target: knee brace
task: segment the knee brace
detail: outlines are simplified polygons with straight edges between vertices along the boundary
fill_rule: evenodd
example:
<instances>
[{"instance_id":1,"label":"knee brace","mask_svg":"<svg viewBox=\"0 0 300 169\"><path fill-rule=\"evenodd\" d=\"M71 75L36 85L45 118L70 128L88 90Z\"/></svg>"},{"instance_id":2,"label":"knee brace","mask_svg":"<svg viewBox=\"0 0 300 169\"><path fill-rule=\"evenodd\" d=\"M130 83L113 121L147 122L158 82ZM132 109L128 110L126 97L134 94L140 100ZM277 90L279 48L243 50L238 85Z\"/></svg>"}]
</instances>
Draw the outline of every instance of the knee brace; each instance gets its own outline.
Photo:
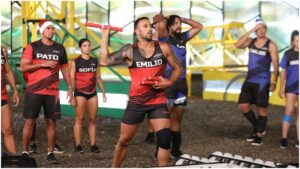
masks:
<instances>
[{"instance_id":1,"label":"knee brace","mask_svg":"<svg viewBox=\"0 0 300 169\"><path fill-rule=\"evenodd\" d=\"M156 132L157 137L158 145L160 148L168 150L169 148L170 150L171 144L171 132L169 128L165 128Z\"/></svg>"},{"instance_id":2,"label":"knee brace","mask_svg":"<svg viewBox=\"0 0 300 169\"><path fill-rule=\"evenodd\" d=\"M286 122L290 124L292 120L292 116L290 115L284 115L283 118L283 122Z\"/></svg>"}]
</instances>

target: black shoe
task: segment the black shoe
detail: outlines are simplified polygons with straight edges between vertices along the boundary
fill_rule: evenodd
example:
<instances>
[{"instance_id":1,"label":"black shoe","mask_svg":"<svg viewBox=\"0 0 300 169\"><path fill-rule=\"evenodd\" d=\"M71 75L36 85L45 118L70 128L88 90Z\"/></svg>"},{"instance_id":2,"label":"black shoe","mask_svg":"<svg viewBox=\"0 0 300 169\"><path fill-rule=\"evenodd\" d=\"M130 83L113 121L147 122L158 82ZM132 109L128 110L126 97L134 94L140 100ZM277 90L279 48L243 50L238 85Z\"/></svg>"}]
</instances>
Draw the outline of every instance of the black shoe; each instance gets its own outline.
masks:
<instances>
[{"instance_id":1,"label":"black shoe","mask_svg":"<svg viewBox=\"0 0 300 169\"><path fill-rule=\"evenodd\" d=\"M90 151L94 153L100 153L100 152L99 148L95 145L94 145L90 147Z\"/></svg>"},{"instance_id":2,"label":"black shoe","mask_svg":"<svg viewBox=\"0 0 300 169\"><path fill-rule=\"evenodd\" d=\"M255 136L254 140L250 143L250 145L257 146L261 146L263 144L262 139L262 137Z\"/></svg>"},{"instance_id":3,"label":"black shoe","mask_svg":"<svg viewBox=\"0 0 300 169\"><path fill-rule=\"evenodd\" d=\"M178 159L183 153L179 150L171 150L171 158L174 159Z\"/></svg>"},{"instance_id":4,"label":"black shoe","mask_svg":"<svg viewBox=\"0 0 300 169\"><path fill-rule=\"evenodd\" d=\"M37 147L36 143L31 143L29 146L29 153L32 154L37 153Z\"/></svg>"},{"instance_id":5,"label":"black shoe","mask_svg":"<svg viewBox=\"0 0 300 169\"><path fill-rule=\"evenodd\" d=\"M74 149L75 152L84 153L84 151L81 145L77 145L76 147L75 145L75 151Z\"/></svg>"},{"instance_id":6,"label":"black shoe","mask_svg":"<svg viewBox=\"0 0 300 169\"><path fill-rule=\"evenodd\" d=\"M155 143L154 133L148 133L144 141L144 143L153 144Z\"/></svg>"},{"instance_id":7,"label":"black shoe","mask_svg":"<svg viewBox=\"0 0 300 169\"><path fill-rule=\"evenodd\" d=\"M245 140L248 142L253 142L255 139L256 135L257 134L253 133Z\"/></svg>"},{"instance_id":8,"label":"black shoe","mask_svg":"<svg viewBox=\"0 0 300 169\"><path fill-rule=\"evenodd\" d=\"M57 154L62 154L66 152L61 148L60 147L58 144L55 144L54 151L53 152Z\"/></svg>"},{"instance_id":9,"label":"black shoe","mask_svg":"<svg viewBox=\"0 0 300 169\"><path fill-rule=\"evenodd\" d=\"M59 164L59 162L56 158L53 152L49 152L51 153L48 153L47 158L47 162L50 164Z\"/></svg>"},{"instance_id":10,"label":"black shoe","mask_svg":"<svg viewBox=\"0 0 300 169\"><path fill-rule=\"evenodd\" d=\"M288 140L286 138L282 138L280 142L280 148L282 149L286 149L288 146Z\"/></svg>"},{"instance_id":11,"label":"black shoe","mask_svg":"<svg viewBox=\"0 0 300 169\"><path fill-rule=\"evenodd\" d=\"M29 157L29 152L28 151L24 151L21 153L21 157Z\"/></svg>"},{"instance_id":12,"label":"black shoe","mask_svg":"<svg viewBox=\"0 0 300 169\"><path fill-rule=\"evenodd\" d=\"M296 148L299 148L299 141L297 141L297 143L295 145Z\"/></svg>"}]
</instances>

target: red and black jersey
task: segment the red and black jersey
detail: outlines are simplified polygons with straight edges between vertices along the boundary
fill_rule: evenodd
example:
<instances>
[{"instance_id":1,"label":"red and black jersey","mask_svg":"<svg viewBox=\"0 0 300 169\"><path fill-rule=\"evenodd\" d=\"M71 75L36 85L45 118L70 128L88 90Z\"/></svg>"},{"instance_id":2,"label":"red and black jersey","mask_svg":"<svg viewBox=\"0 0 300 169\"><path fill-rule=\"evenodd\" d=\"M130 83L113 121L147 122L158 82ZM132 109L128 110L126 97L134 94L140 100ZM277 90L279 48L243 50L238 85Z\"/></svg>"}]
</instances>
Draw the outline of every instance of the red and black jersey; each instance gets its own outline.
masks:
<instances>
[{"instance_id":1,"label":"red and black jersey","mask_svg":"<svg viewBox=\"0 0 300 169\"><path fill-rule=\"evenodd\" d=\"M88 94L92 93L96 91L96 72L98 65L98 59L91 57L87 60L80 56L75 59L74 60L76 68L75 79L76 80L75 85L75 89L80 92Z\"/></svg>"},{"instance_id":2,"label":"red and black jersey","mask_svg":"<svg viewBox=\"0 0 300 169\"><path fill-rule=\"evenodd\" d=\"M27 46L23 54L22 59L32 60L31 61L32 64L39 64L48 61L52 61L57 63L57 66L53 68L40 68L34 71L28 73L27 80L27 84L26 91L30 93L40 94L45 95L58 95L59 91L59 69L63 67L67 67L68 65L67 55L64 46L55 42L51 45L47 45L43 44L41 40L32 43Z\"/></svg>"},{"instance_id":3,"label":"red and black jersey","mask_svg":"<svg viewBox=\"0 0 300 169\"><path fill-rule=\"evenodd\" d=\"M133 60L132 65L128 68L131 76L131 83L129 95L129 101L135 104L153 105L154 104L166 104L166 98L164 90L159 90L155 89L150 85L140 85L140 82L146 77L165 77L165 72L167 61L157 41L154 41L155 50L153 54L150 58L146 58L142 56L138 49L137 45L133 45Z\"/></svg>"},{"instance_id":4,"label":"red and black jersey","mask_svg":"<svg viewBox=\"0 0 300 169\"><path fill-rule=\"evenodd\" d=\"M4 53L2 47L1 50L1 100L7 100L8 98L8 96L6 86L6 78L5 78L6 76L5 65L7 61L5 57L4 58Z\"/></svg>"}]
</instances>

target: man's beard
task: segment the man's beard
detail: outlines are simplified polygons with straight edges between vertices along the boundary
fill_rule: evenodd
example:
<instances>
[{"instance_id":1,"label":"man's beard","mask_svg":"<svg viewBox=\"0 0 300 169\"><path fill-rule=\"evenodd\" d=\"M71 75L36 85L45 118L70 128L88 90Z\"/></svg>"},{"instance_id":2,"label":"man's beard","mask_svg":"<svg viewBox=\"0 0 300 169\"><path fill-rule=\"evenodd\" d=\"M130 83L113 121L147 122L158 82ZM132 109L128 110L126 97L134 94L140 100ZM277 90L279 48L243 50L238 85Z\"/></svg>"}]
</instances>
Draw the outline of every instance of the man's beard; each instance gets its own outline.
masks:
<instances>
[{"instance_id":1,"label":"man's beard","mask_svg":"<svg viewBox=\"0 0 300 169\"><path fill-rule=\"evenodd\" d=\"M142 38L148 42L151 42L152 40L152 36L150 37L142 36Z\"/></svg>"}]
</instances>

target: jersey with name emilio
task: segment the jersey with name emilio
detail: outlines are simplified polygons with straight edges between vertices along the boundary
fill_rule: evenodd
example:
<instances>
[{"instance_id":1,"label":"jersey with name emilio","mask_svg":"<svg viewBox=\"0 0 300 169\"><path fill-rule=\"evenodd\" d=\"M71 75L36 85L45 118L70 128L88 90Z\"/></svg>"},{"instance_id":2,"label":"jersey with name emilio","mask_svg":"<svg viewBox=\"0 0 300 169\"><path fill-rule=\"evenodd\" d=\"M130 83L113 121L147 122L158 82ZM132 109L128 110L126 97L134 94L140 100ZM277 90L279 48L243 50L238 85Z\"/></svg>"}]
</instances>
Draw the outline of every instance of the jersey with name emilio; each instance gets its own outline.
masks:
<instances>
[{"instance_id":1,"label":"jersey with name emilio","mask_svg":"<svg viewBox=\"0 0 300 169\"><path fill-rule=\"evenodd\" d=\"M64 46L55 42L51 45L47 45L43 44L41 40L32 43L27 46L22 56L22 60L30 60L32 64L40 64L49 61L55 62L56 66L53 68L40 68L28 73L27 79L27 83L26 92L30 93L46 95L52 95L57 96L59 93L59 69L61 68L68 67L68 62L66 52Z\"/></svg>"},{"instance_id":2,"label":"jersey with name emilio","mask_svg":"<svg viewBox=\"0 0 300 169\"><path fill-rule=\"evenodd\" d=\"M154 45L155 49L153 54L150 58L145 58L140 52L136 43L133 46L133 58L132 65L128 68L131 76L131 84L129 94L129 102L140 105L144 105L165 104L166 102L166 97L164 91L160 89L158 90L153 88L152 85L141 85L140 82L146 77L165 77L165 73L166 69L167 61L157 41L154 41Z\"/></svg>"},{"instance_id":3,"label":"jersey with name emilio","mask_svg":"<svg viewBox=\"0 0 300 169\"><path fill-rule=\"evenodd\" d=\"M285 92L288 93L293 93L298 94L299 92L299 52L292 50L294 49L288 49L284 54L282 59L280 63L280 67L286 69L286 77Z\"/></svg>"},{"instance_id":4,"label":"jersey with name emilio","mask_svg":"<svg viewBox=\"0 0 300 169\"><path fill-rule=\"evenodd\" d=\"M6 78L5 78L6 76L5 65L7 61L5 57L4 58L4 53L2 47L1 50L1 100L6 100L8 99L8 95L6 87Z\"/></svg>"},{"instance_id":5,"label":"jersey with name emilio","mask_svg":"<svg viewBox=\"0 0 300 169\"><path fill-rule=\"evenodd\" d=\"M271 41L268 38L264 45L260 48L259 48L255 46L255 41L258 39L254 38L251 42L249 46L249 52L248 71L246 81L254 83L259 83L261 87L260 88L260 89L264 87L266 85L270 83L271 72L270 71L271 61L271 56L269 50L269 45Z\"/></svg>"},{"instance_id":6,"label":"jersey with name emilio","mask_svg":"<svg viewBox=\"0 0 300 169\"><path fill-rule=\"evenodd\" d=\"M176 57L178 58L181 64L183 69L183 73L180 77L180 79L185 79L186 77L186 52L187 54L186 48L186 44L189 38L189 32L187 31L182 33L177 37L175 37L168 35L167 37L163 38L158 37L158 41L169 43L172 48ZM170 78L173 70L172 67L169 66L171 65L167 65L166 73L166 77Z\"/></svg>"},{"instance_id":7,"label":"jersey with name emilio","mask_svg":"<svg viewBox=\"0 0 300 169\"><path fill-rule=\"evenodd\" d=\"M88 94L92 93L96 91L96 72L98 65L98 59L91 57L87 60L80 56L75 59L74 60L76 68L75 79L76 80L75 85L75 89L80 92Z\"/></svg>"}]
</instances>

